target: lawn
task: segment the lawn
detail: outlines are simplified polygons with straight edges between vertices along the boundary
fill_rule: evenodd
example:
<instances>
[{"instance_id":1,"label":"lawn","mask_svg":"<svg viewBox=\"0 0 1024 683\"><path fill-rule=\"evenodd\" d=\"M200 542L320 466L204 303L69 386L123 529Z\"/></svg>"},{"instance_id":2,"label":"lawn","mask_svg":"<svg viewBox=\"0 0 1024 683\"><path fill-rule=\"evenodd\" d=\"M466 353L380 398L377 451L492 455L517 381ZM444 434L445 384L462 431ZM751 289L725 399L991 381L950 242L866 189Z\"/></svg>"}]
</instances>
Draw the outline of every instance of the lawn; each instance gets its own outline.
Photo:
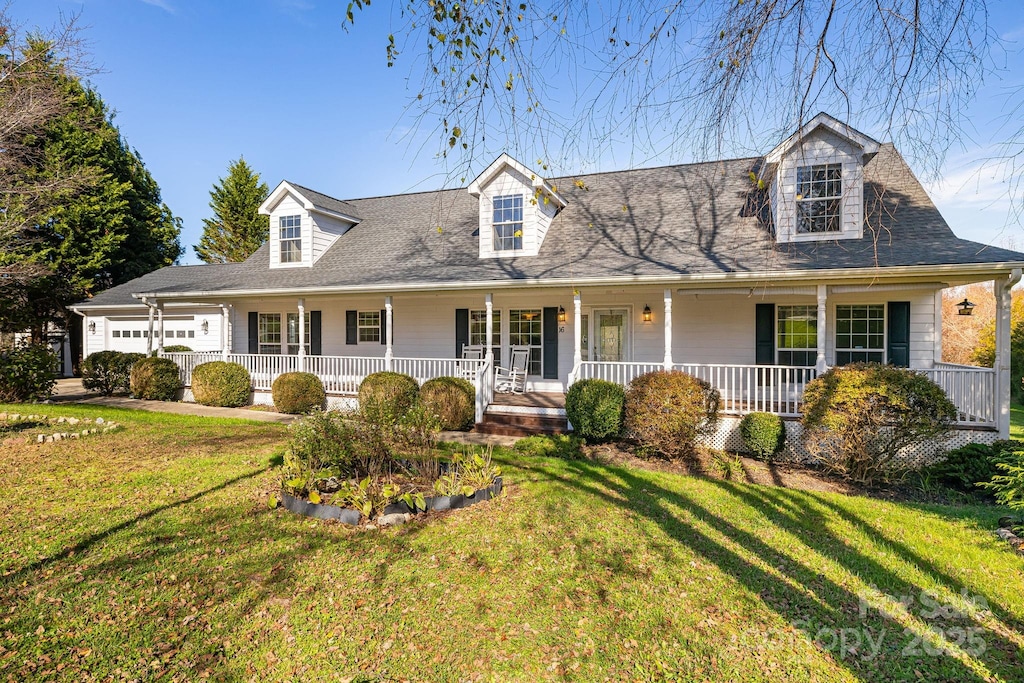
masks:
<instances>
[{"instance_id":1,"label":"lawn","mask_svg":"<svg viewBox=\"0 0 1024 683\"><path fill-rule=\"evenodd\" d=\"M72 406L32 407L32 411L117 420L125 431L71 442L0 445L4 492L0 499L0 680L291 680L314 681L763 680L1023 680L1024 562L990 532L1003 510L994 507L918 505L540 458L530 459L499 451L508 491L495 501L392 529L360 530L295 517L267 506L287 428L277 425Z\"/></svg>"}]
</instances>

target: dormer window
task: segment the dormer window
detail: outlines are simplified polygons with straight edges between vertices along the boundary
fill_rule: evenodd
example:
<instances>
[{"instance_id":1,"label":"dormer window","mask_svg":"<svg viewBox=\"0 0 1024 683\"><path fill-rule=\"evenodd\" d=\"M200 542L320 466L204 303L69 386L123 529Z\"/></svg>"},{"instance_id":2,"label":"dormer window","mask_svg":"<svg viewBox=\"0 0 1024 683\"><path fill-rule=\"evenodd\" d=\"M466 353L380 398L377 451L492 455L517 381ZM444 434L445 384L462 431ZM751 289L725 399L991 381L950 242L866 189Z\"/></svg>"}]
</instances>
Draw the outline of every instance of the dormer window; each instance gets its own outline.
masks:
<instances>
[{"instance_id":1,"label":"dormer window","mask_svg":"<svg viewBox=\"0 0 1024 683\"><path fill-rule=\"evenodd\" d=\"M302 261L301 238L301 215L296 215L280 216L279 225L280 263L298 263Z\"/></svg>"},{"instance_id":2,"label":"dormer window","mask_svg":"<svg viewBox=\"0 0 1024 683\"><path fill-rule=\"evenodd\" d=\"M493 211L493 251L502 251L521 250L523 246L523 195L513 195L495 196L492 201Z\"/></svg>"},{"instance_id":3,"label":"dormer window","mask_svg":"<svg viewBox=\"0 0 1024 683\"><path fill-rule=\"evenodd\" d=\"M799 167L797 171L796 197L797 209L797 233L811 233L838 232L842 230L841 202L842 194L842 164L822 164L818 165Z\"/></svg>"}]
</instances>

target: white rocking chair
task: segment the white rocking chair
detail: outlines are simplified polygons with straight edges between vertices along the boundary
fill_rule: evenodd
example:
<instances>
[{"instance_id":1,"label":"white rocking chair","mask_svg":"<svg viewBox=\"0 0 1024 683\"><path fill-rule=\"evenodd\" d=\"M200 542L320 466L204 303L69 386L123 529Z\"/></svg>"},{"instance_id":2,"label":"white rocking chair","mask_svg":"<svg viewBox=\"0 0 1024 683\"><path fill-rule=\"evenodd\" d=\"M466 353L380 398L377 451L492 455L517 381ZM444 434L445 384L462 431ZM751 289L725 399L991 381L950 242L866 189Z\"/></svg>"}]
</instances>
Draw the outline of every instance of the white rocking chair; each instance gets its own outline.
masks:
<instances>
[{"instance_id":1,"label":"white rocking chair","mask_svg":"<svg viewBox=\"0 0 1024 683\"><path fill-rule=\"evenodd\" d=\"M463 345L462 360L482 360L484 357L484 350L483 346L477 345ZM476 379L477 363L457 363L459 376L466 380L473 381Z\"/></svg>"},{"instance_id":2,"label":"white rocking chair","mask_svg":"<svg viewBox=\"0 0 1024 683\"><path fill-rule=\"evenodd\" d=\"M510 368L497 367L495 375L495 390L504 393L524 394L526 390L526 379L530 351L528 347L511 347Z\"/></svg>"}]
</instances>

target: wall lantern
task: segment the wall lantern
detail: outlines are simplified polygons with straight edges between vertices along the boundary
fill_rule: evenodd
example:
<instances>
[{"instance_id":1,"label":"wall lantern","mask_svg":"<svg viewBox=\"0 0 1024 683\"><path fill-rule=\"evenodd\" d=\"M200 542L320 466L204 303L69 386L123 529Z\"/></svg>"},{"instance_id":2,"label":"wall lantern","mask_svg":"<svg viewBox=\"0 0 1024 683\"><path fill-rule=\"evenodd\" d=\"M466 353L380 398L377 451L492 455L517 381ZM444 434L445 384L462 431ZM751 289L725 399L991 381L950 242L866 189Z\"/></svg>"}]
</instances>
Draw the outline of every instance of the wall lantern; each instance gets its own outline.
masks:
<instances>
[{"instance_id":1,"label":"wall lantern","mask_svg":"<svg viewBox=\"0 0 1024 683\"><path fill-rule=\"evenodd\" d=\"M651 309L649 305L645 305L642 314L642 318L643 322L652 322L652 313Z\"/></svg>"},{"instance_id":2,"label":"wall lantern","mask_svg":"<svg viewBox=\"0 0 1024 683\"><path fill-rule=\"evenodd\" d=\"M970 316L975 308L975 304L971 302L966 298L963 301L957 304L958 311L959 315Z\"/></svg>"},{"instance_id":3,"label":"wall lantern","mask_svg":"<svg viewBox=\"0 0 1024 683\"><path fill-rule=\"evenodd\" d=\"M203 334L208 334L209 330L209 321L204 319L202 323L201 322L201 327Z\"/></svg>"},{"instance_id":4,"label":"wall lantern","mask_svg":"<svg viewBox=\"0 0 1024 683\"><path fill-rule=\"evenodd\" d=\"M96 330L96 325L95 321L90 321L88 325L88 329L90 334L95 334Z\"/></svg>"},{"instance_id":5,"label":"wall lantern","mask_svg":"<svg viewBox=\"0 0 1024 683\"><path fill-rule=\"evenodd\" d=\"M558 313L558 323L565 323L567 318L566 312L563 306L559 306Z\"/></svg>"}]
</instances>

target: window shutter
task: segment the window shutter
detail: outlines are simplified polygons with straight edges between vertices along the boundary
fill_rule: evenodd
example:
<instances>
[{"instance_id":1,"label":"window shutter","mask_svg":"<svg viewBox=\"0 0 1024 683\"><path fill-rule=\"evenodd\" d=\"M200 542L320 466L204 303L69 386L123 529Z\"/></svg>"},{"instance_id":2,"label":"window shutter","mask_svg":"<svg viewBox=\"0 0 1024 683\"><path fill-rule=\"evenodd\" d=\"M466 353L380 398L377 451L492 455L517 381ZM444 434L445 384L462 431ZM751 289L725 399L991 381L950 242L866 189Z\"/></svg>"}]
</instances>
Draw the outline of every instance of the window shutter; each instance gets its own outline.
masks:
<instances>
[{"instance_id":1,"label":"window shutter","mask_svg":"<svg viewBox=\"0 0 1024 683\"><path fill-rule=\"evenodd\" d=\"M380 312L380 343L386 346L387 319L386 321L386 309L382 309Z\"/></svg>"},{"instance_id":2,"label":"window shutter","mask_svg":"<svg viewBox=\"0 0 1024 683\"><path fill-rule=\"evenodd\" d=\"M542 324L543 341L542 366L542 374L544 379L558 379L558 307L545 307L543 311Z\"/></svg>"},{"instance_id":3,"label":"window shutter","mask_svg":"<svg viewBox=\"0 0 1024 683\"><path fill-rule=\"evenodd\" d=\"M909 367L910 325L910 302L888 302L888 344L887 355L889 364L900 367Z\"/></svg>"},{"instance_id":4,"label":"window shutter","mask_svg":"<svg viewBox=\"0 0 1024 683\"><path fill-rule=\"evenodd\" d=\"M310 355L322 355L322 312L318 310L310 311Z\"/></svg>"},{"instance_id":5,"label":"window shutter","mask_svg":"<svg viewBox=\"0 0 1024 683\"><path fill-rule=\"evenodd\" d=\"M358 343L358 312L353 310L346 310L346 345L353 345Z\"/></svg>"},{"instance_id":6,"label":"window shutter","mask_svg":"<svg viewBox=\"0 0 1024 683\"><path fill-rule=\"evenodd\" d=\"M259 350L258 312L248 312L248 354L258 354Z\"/></svg>"},{"instance_id":7,"label":"window shutter","mask_svg":"<svg viewBox=\"0 0 1024 683\"><path fill-rule=\"evenodd\" d=\"M770 303L756 303L755 360L756 364L763 365L773 365L775 361L775 338L774 333L775 305Z\"/></svg>"},{"instance_id":8,"label":"window shutter","mask_svg":"<svg viewBox=\"0 0 1024 683\"><path fill-rule=\"evenodd\" d=\"M469 344L469 309L455 309L455 339L456 345L455 358L461 358L464 346Z\"/></svg>"}]
</instances>

